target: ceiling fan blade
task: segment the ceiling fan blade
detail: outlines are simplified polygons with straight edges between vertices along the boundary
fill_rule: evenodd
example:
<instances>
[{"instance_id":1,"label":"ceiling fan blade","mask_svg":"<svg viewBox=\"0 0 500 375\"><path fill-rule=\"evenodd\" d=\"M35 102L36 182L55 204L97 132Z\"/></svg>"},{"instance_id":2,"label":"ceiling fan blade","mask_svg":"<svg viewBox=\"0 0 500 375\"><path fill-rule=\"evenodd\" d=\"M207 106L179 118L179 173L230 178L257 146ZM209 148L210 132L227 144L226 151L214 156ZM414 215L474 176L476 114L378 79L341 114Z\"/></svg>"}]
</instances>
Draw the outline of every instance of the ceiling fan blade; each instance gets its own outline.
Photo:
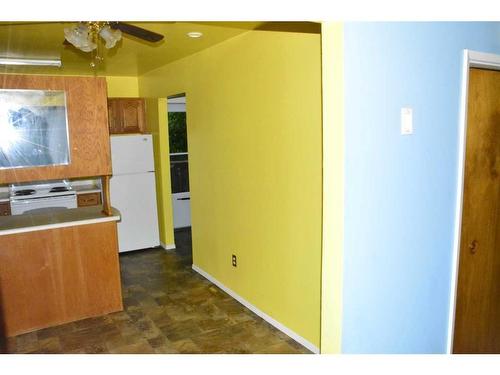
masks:
<instances>
[{"instance_id":1,"label":"ceiling fan blade","mask_svg":"<svg viewBox=\"0 0 500 375\"><path fill-rule=\"evenodd\" d=\"M143 28L126 23L120 22L110 22L110 27L114 29L118 29L122 32L147 41L150 42L156 42L161 41L164 37L163 35L144 29Z\"/></svg>"}]
</instances>

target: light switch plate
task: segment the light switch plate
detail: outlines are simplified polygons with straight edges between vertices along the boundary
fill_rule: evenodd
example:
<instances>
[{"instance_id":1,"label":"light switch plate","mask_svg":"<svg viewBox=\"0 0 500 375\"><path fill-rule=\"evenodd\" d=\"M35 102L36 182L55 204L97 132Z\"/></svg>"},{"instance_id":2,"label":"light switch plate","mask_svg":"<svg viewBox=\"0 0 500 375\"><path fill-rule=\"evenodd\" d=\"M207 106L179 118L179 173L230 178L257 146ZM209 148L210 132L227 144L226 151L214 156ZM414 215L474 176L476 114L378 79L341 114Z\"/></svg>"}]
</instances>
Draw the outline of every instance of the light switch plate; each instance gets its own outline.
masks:
<instances>
[{"instance_id":1,"label":"light switch plate","mask_svg":"<svg viewBox=\"0 0 500 375\"><path fill-rule=\"evenodd\" d=\"M401 107L401 135L408 135L413 134L413 123L412 119L413 115L413 111L412 108L407 107L403 107L402 109Z\"/></svg>"}]
</instances>

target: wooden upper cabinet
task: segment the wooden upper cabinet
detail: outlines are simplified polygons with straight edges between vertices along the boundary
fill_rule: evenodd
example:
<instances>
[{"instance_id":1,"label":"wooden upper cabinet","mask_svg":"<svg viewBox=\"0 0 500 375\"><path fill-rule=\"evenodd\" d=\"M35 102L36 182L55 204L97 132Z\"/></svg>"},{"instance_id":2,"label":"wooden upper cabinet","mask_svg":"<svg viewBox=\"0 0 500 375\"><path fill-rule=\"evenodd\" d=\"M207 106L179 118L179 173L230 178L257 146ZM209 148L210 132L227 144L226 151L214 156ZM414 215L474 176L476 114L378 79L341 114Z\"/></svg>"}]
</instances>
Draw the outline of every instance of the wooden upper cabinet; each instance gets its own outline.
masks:
<instances>
[{"instance_id":1,"label":"wooden upper cabinet","mask_svg":"<svg viewBox=\"0 0 500 375\"><path fill-rule=\"evenodd\" d=\"M145 107L143 99L125 99L121 101L121 108L123 119L123 128L125 132L144 132L145 116Z\"/></svg>"},{"instance_id":2,"label":"wooden upper cabinet","mask_svg":"<svg viewBox=\"0 0 500 375\"><path fill-rule=\"evenodd\" d=\"M143 133L145 130L145 102L143 98L108 98L109 129L111 134L136 133Z\"/></svg>"},{"instance_id":3,"label":"wooden upper cabinet","mask_svg":"<svg viewBox=\"0 0 500 375\"><path fill-rule=\"evenodd\" d=\"M119 101L115 100L108 99L108 113L109 129L110 133L118 133L121 128L120 112L118 107Z\"/></svg>"},{"instance_id":4,"label":"wooden upper cabinet","mask_svg":"<svg viewBox=\"0 0 500 375\"><path fill-rule=\"evenodd\" d=\"M69 163L64 165L32 166L0 169L0 184L16 183L28 181L45 180L108 175L112 175L109 133L108 129L107 92L106 78L100 77L46 76L0 74L0 89L30 90L56 90L65 92L69 146Z\"/></svg>"}]
</instances>

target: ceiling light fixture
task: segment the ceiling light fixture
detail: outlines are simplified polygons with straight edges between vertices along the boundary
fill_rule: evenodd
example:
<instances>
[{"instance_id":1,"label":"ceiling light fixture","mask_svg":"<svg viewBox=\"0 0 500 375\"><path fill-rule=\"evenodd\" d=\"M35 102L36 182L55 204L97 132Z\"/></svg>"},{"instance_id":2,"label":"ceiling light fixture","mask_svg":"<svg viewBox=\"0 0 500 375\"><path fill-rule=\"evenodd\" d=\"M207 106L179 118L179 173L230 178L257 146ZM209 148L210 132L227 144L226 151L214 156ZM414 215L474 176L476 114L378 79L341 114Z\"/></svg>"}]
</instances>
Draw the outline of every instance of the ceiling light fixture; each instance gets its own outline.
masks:
<instances>
[{"instance_id":1,"label":"ceiling light fixture","mask_svg":"<svg viewBox=\"0 0 500 375\"><path fill-rule=\"evenodd\" d=\"M50 66L61 67L62 64L60 59L34 59L12 58L6 58L0 57L0 65L4 65L27 66Z\"/></svg>"},{"instance_id":2,"label":"ceiling light fixture","mask_svg":"<svg viewBox=\"0 0 500 375\"><path fill-rule=\"evenodd\" d=\"M105 48L109 49L113 48L120 39L121 39L122 35L120 30L113 30L109 27L111 26L106 25L99 31L99 35L103 38L106 43Z\"/></svg>"},{"instance_id":3,"label":"ceiling light fixture","mask_svg":"<svg viewBox=\"0 0 500 375\"><path fill-rule=\"evenodd\" d=\"M199 38L204 35L202 34L204 33L199 32L188 32L187 35L188 37L193 38Z\"/></svg>"},{"instance_id":4,"label":"ceiling light fixture","mask_svg":"<svg viewBox=\"0 0 500 375\"><path fill-rule=\"evenodd\" d=\"M64 28L65 39L74 46L84 52L91 52L92 56L91 67L95 67L103 60L102 53L99 47L102 43L101 38L105 43L104 48L109 49L114 47L118 41L122 38L122 34L120 30L111 28L108 22L102 22L93 21L89 22L79 22L76 26L69 28Z\"/></svg>"}]
</instances>

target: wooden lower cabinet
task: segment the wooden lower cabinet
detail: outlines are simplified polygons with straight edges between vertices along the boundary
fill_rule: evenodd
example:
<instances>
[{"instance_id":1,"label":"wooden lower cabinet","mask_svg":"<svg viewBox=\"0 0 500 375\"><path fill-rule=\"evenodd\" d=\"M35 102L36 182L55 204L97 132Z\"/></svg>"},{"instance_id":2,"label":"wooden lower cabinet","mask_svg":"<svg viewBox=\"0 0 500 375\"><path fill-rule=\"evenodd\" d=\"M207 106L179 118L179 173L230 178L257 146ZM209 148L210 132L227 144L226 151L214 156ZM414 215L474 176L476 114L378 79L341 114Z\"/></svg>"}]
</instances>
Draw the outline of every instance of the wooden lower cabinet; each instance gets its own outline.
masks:
<instances>
[{"instance_id":1,"label":"wooden lower cabinet","mask_svg":"<svg viewBox=\"0 0 500 375\"><path fill-rule=\"evenodd\" d=\"M80 207L85 207L99 205L101 204L101 194L97 192L93 193L86 193L78 194L77 197L77 206Z\"/></svg>"},{"instance_id":2,"label":"wooden lower cabinet","mask_svg":"<svg viewBox=\"0 0 500 375\"><path fill-rule=\"evenodd\" d=\"M0 202L0 216L10 216L11 214L10 202L6 201L8 202Z\"/></svg>"},{"instance_id":3,"label":"wooden lower cabinet","mask_svg":"<svg viewBox=\"0 0 500 375\"><path fill-rule=\"evenodd\" d=\"M99 223L6 235L0 236L0 312L5 335L12 336L38 329L123 310L122 301L116 227L116 221Z\"/></svg>"}]
</instances>

